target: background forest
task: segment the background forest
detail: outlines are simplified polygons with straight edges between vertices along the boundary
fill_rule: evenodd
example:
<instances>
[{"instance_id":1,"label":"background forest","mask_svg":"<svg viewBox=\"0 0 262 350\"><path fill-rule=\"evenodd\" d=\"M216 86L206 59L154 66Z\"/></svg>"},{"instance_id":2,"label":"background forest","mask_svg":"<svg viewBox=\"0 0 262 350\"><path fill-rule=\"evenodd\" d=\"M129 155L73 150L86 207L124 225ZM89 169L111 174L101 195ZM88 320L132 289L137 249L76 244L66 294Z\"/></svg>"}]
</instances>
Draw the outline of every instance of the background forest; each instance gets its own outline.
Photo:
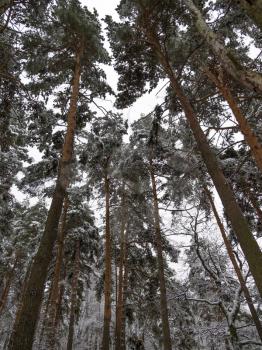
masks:
<instances>
[{"instance_id":1,"label":"background forest","mask_svg":"<svg viewBox=\"0 0 262 350\"><path fill-rule=\"evenodd\" d=\"M6 350L140 350L262 350L262 130L262 0L120 0L113 17L109 14L102 17L89 1L71 0L0 0L0 348Z\"/></svg>"}]
</instances>

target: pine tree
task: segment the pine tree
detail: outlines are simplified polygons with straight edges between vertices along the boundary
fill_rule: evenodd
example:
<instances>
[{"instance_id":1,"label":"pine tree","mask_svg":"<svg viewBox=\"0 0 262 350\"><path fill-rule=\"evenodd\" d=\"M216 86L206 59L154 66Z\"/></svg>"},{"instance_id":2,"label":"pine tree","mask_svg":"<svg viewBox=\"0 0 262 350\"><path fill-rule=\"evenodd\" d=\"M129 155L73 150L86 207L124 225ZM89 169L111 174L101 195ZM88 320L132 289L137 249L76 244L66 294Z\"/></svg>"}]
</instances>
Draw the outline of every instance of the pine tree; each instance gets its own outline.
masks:
<instances>
[{"instance_id":1,"label":"pine tree","mask_svg":"<svg viewBox=\"0 0 262 350\"><path fill-rule=\"evenodd\" d=\"M70 182L70 165L72 161L73 151L74 137L76 126L77 103L79 94L81 72L90 71L90 62L107 62L107 56L101 44L100 27L97 21L97 15L89 12L86 8L82 9L77 1L68 2L67 7L60 5L54 9L53 28L48 26L45 39L49 39L50 35L54 35L54 31L59 27L61 28L54 37L58 40L54 43L53 57L51 57L49 65L50 69L47 74L58 73L58 77L63 79L65 71L72 70L73 74L71 84L72 88L68 113L67 128L61 157L59 163L59 170L51 205L49 211L44 233L41 240L38 251L34 258L23 299L19 319L16 319L10 341L9 349L27 349L32 347L37 320L39 313L48 267L52 258L52 250L56 239L58 224L66 191ZM31 72L40 77L46 73L42 66L38 64L36 72ZM64 52L67 52L68 60L64 62L62 67L57 65L62 59ZM83 74L83 84L92 89L94 87L89 85L87 77ZM52 52L52 44L49 51L45 53L45 58L41 57L43 63L47 59L49 52ZM96 87L95 94L101 94L101 89ZM37 47L41 50L42 48L41 44ZM64 82L61 79L59 83ZM61 45L63 49L61 52Z\"/></svg>"},{"instance_id":2,"label":"pine tree","mask_svg":"<svg viewBox=\"0 0 262 350\"><path fill-rule=\"evenodd\" d=\"M104 289L104 321L102 346L103 350L109 349L110 345L111 302L112 272L112 256L111 258L112 243L110 223L110 198L112 191L112 184L114 169L116 165L115 160L116 151L121 145L122 141L122 137L126 132L127 125L125 125L120 115L111 113L109 113L102 117L94 120L92 124L92 133L89 135L87 149L82 151L81 159L83 164L88 164L89 170L90 183L96 184L101 189L101 184L103 184L103 192L105 200L105 245L104 252L105 266Z\"/></svg>"},{"instance_id":3,"label":"pine tree","mask_svg":"<svg viewBox=\"0 0 262 350\"><path fill-rule=\"evenodd\" d=\"M206 23L202 14L198 7L194 3L192 0L186 0L186 5L196 19L196 27L200 34L207 42L211 49L219 60L220 60L224 68L227 72L231 76L244 86L252 90L260 92L262 91L262 78L260 73L255 71L250 70L242 66L237 57L232 51L227 49L221 42L218 37Z\"/></svg>"},{"instance_id":4,"label":"pine tree","mask_svg":"<svg viewBox=\"0 0 262 350\"><path fill-rule=\"evenodd\" d=\"M110 37L114 39L114 43L111 39L111 45L116 58L116 70L122 75L119 82L119 87L120 91L119 100L123 106L129 105L138 97L132 92L136 90L140 96L144 92L145 81L151 81L151 86L157 83L160 73L169 78L171 87L179 102L184 112L185 116L195 138L199 150L217 190L248 262L250 269L261 295L262 292L262 270L256 262L262 260L262 255L259 247L235 199L234 194L225 177L203 131L200 126L197 116L192 105L180 83L169 52L165 43L173 37L177 29L172 22L177 9L173 4L167 4L158 11L158 2L155 6L140 1L132 3L127 6L123 1L119 9L120 14L128 20L123 24L113 24L109 18L107 21L111 29ZM134 66L141 70L140 75L140 85L136 86L136 80L132 80L132 72L134 72ZM126 53L123 49L125 48L129 49L133 42L132 57L125 57ZM122 65L126 64L130 67L132 61L132 66L127 75L122 69ZM141 51L143 49L144 65L137 64L141 59ZM152 64L157 58L159 66L155 67ZM130 33L126 42L125 32ZM119 44L122 48L119 52ZM163 41L168 33L169 36ZM135 29L139 27L139 32ZM133 85L133 89L129 88ZM144 37L140 34L143 33Z\"/></svg>"},{"instance_id":5,"label":"pine tree","mask_svg":"<svg viewBox=\"0 0 262 350\"><path fill-rule=\"evenodd\" d=\"M90 11L77 0L3 0L0 4L0 329L0 349L54 349L58 348L98 350L114 348L118 350L135 349L256 350L262 346L261 317L262 261L260 243L262 228L262 185L261 63L259 49L261 42L260 1L213 1L195 0L177 1L121 0L117 8L119 21L106 16L107 33L113 56L112 67L118 75L118 89L115 93L107 83L107 71L102 68L111 61L103 45L102 28L96 10ZM143 98L150 101L153 109L148 114L130 115L128 108L135 103L144 112ZM134 122L128 127L125 115Z\"/></svg>"}]
</instances>

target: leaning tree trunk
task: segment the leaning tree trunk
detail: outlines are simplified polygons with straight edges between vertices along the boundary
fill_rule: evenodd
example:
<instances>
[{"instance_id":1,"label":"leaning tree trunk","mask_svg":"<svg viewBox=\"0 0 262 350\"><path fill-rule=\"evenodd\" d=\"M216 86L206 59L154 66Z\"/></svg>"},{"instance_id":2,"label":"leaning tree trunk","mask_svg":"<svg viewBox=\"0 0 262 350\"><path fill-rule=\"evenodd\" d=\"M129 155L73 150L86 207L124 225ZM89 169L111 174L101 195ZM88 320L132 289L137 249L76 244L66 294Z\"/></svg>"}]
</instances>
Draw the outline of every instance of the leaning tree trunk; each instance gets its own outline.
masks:
<instances>
[{"instance_id":1,"label":"leaning tree trunk","mask_svg":"<svg viewBox=\"0 0 262 350\"><path fill-rule=\"evenodd\" d=\"M127 220L127 207L126 202L124 190L125 192L125 189L123 185L122 204L121 202L122 212L121 222L120 237L120 257L119 268L118 285L118 289L116 309L116 341L115 350L122 350L121 347L121 335L123 316L123 283L124 273L125 251L125 244L126 246L125 237L125 232Z\"/></svg>"},{"instance_id":2,"label":"leaning tree trunk","mask_svg":"<svg viewBox=\"0 0 262 350\"><path fill-rule=\"evenodd\" d=\"M262 325L260 321L252 300L251 296L245 282L244 278L236 260L232 247L229 240L228 240L224 226L220 218L211 194L209 190L208 190L206 186L204 186L204 190L207 195L209 201L214 215L223 239L228 255L233 266L243 292L247 302L248 306L256 327L259 336L262 342Z\"/></svg>"},{"instance_id":3,"label":"leaning tree trunk","mask_svg":"<svg viewBox=\"0 0 262 350\"><path fill-rule=\"evenodd\" d=\"M106 223L105 226L105 269L104 292L104 318L103 331L102 346L102 350L109 350L110 346L110 333L111 311L111 253L111 245L110 222L110 198L109 179L106 174L104 181L106 209L105 218Z\"/></svg>"},{"instance_id":4,"label":"leaning tree trunk","mask_svg":"<svg viewBox=\"0 0 262 350\"><path fill-rule=\"evenodd\" d=\"M77 298L77 293L78 281L80 269L80 240L78 240L76 244L75 255L74 264L74 268L72 280L71 298L70 305L69 329L67 343L67 350L72 350L73 348L74 329L75 323L76 306Z\"/></svg>"},{"instance_id":5,"label":"leaning tree trunk","mask_svg":"<svg viewBox=\"0 0 262 350\"><path fill-rule=\"evenodd\" d=\"M192 0L185 0L185 4L196 19L196 27L201 36L204 38L211 49L216 56L218 60L220 60L224 68L230 76L236 80L242 85L248 89L262 92L262 74L245 68L241 64L238 60L234 55L230 49L226 48L218 37L216 33L212 31L205 21L201 12L197 7Z\"/></svg>"},{"instance_id":6,"label":"leaning tree trunk","mask_svg":"<svg viewBox=\"0 0 262 350\"><path fill-rule=\"evenodd\" d=\"M209 145L206 137L200 126L196 116L190 103L173 74L171 83L182 105L189 124L196 140L198 147L219 195L232 226L240 244L242 250L247 260L251 272L255 280L256 284L261 296L262 296L262 254L257 242L254 238L246 220L235 198L234 194L225 177L219 165L215 155L212 151Z\"/></svg>"},{"instance_id":7,"label":"leaning tree trunk","mask_svg":"<svg viewBox=\"0 0 262 350\"><path fill-rule=\"evenodd\" d=\"M59 300L61 285L60 287L62 265L63 261L64 250L64 246L65 230L67 213L69 204L67 195L64 200L63 212L62 212L57 244L57 254L54 272L50 299L49 312L47 324L47 342L49 350L53 350L55 346L56 334L56 328L57 324L56 322L59 304Z\"/></svg>"},{"instance_id":8,"label":"leaning tree trunk","mask_svg":"<svg viewBox=\"0 0 262 350\"><path fill-rule=\"evenodd\" d=\"M13 327L9 345L9 350L30 350L33 344L36 327L39 315L48 268L52 259L52 253L57 236L58 225L61 214L64 198L70 182L70 175L73 152L74 137L76 126L76 115L79 90L81 63L83 48L81 47L76 53L76 57L70 104L67 121L67 129L61 157L59 163L59 169L56 184L43 235L39 247L32 264L25 292L22 298L22 304L20 312Z\"/></svg>"},{"instance_id":9,"label":"leaning tree trunk","mask_svg":"<svg viewBox=\"0 0 262 350\"><path fill-rule=\"evenodd\" d=\"M163 336L164 350L172 350L172 345L171 340L169 323L168 316L167 298L166 293L166 289L164 269L164 263L162 245L162 239L160 226L160 222L156 184L153 166L152 152L149 158L149 168L151 179L152 191L153 195L154 217L155 234L156 244L157 257L158 267L159 283L160 287L160 304L161 312L162 328Z\"/></svg>"},{"instance_id":10,"label":"leaning tree trunk","mask_svg":"<svg viewBox=\"0 0 262 350\"><path fill-rule=\"evenodd\" d=\"M240 4L243 9L245 10L248 15L261 30L262 30L262 0L236 0L234 1L238 3L236 4Z\"/></svg>"},{"instance_id":11,"label":"leaning tree trunk","mask_svg":"<svg viewBox=\"0 0 262 350\"><path fill-rule=\"evenodd\" d=\"M247 120L243 114L236 101L228 85L223 81L221 76L221 79L208 69L206 67L205 72L209 78L216 86L227 102L234 115L237 122L246 142L249 146L254 159L257 165L262 173L262 146L257 137L251 128Z\"/></svg>"},{"instance_id":12,"label":"leaning tree trunk","mask_svg":"<svg viewBox=\"0 0 262 350\"><path fill-rule=\"evenodd\" d=\"M219 165L216 156L211 149L206 136L201 128L195 112L189 100L179 82L171 65L167 54L160 44L157 36L147 20L146 20L143 28L152 47L168 77L174 92L176 95L184 111L188 123L191 129L204 162L216 188L235 233L248 263L251 272L254 278L257 287L261 296L262 296L262 254L258 244L254 237L242 212L236 200L233 192Z\"/></svg>"}]
</instances>

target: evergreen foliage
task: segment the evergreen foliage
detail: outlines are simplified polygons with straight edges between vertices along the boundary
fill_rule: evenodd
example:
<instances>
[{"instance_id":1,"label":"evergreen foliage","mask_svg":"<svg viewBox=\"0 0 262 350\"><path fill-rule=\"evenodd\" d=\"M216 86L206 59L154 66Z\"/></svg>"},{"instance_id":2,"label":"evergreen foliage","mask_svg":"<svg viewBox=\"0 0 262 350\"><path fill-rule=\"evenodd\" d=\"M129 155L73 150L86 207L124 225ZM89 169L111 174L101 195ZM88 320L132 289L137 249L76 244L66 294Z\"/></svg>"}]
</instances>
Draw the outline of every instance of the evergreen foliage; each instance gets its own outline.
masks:
<instances>
[{"instance_id":1,"label":"evergreen foliage","mask_svg":"<svg viewBox=\"0 0 262 350\"><path fill-rule=\"evenodd\" d=\"M261 103L262 77L261 52L262 0L249 1L165 0L120 0L116 10L119 16L117 20L108 15L101 21L96 9L91 10L81 0L2 0L0 4L0 336L0 349L7 350L113 350L222 350L257 350L262 348L261 267L262 207L262 124ZM110 85L107 66L113 68L118 80L116 92ZM151 110L147 115L142 101L145 96L149 97ZM141 115L131 115L133 104L139 105Z\"/></svg>"}]
</instances>

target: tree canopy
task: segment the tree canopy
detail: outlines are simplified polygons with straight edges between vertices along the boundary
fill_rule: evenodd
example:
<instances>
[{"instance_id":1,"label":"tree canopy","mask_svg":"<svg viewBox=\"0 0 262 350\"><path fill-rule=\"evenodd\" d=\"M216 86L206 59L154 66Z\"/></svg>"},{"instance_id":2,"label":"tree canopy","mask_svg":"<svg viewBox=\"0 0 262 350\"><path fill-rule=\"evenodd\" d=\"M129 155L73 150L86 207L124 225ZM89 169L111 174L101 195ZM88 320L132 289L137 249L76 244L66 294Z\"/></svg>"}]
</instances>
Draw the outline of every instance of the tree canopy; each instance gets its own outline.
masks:
<instances>
[{"instance_id":1,"label":"tree canopy","mask_svg":"<svg viewBox=\"0 0 262 350\"><path fill-rule=\"evenodd\" d=\"M262 346L262 237L262 72L261 55L262 1L150 0L119 0L114 17L109 12L104 18L84 0L5 0L0 3L0 322L0 350L82 349L95 350L211 350L259 350ZM113 83L111 77L117 78L117 89ZM149 101L150 109L144 104L145 98Z\"/></svg>"}]
</instances>

